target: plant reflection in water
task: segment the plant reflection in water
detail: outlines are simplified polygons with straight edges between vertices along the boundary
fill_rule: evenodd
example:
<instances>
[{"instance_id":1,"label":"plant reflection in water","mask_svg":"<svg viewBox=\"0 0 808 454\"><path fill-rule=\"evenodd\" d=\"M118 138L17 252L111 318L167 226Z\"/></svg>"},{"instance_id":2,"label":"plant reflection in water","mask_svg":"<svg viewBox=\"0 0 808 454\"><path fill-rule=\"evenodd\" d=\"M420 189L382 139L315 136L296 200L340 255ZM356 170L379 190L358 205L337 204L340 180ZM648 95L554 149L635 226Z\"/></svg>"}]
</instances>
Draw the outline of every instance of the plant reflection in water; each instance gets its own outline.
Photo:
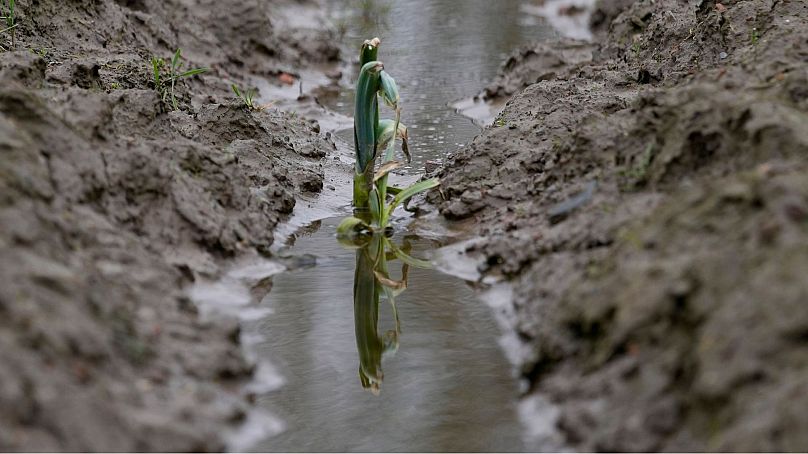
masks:
<instances>
[{"instance_id":1,"label":"plant reflection in water","mask_svg":"<svg viewBox=\"0 0 808 454\"><path fill-rule=\"evenodd\" d=\"M381 233L356 235L351 238L340 238L340 243L347 247L356 248L356 263L353 293L356 342L359 356L359 376L362 387L369 390L375 395L379 395L383 379L382 358L395 353L398 348L401 331L395 300L407 287L410 266L427 269L431 268L430 262L414 258L409 255L411 246L406 237L399 248L388 235ZM394 328L386 331L383 335L379 335L379 312L382 298L390 304L395 322ZM388 262L401 261L401 275L398 281L391 276Z\"/></svg>"}]
</instances>

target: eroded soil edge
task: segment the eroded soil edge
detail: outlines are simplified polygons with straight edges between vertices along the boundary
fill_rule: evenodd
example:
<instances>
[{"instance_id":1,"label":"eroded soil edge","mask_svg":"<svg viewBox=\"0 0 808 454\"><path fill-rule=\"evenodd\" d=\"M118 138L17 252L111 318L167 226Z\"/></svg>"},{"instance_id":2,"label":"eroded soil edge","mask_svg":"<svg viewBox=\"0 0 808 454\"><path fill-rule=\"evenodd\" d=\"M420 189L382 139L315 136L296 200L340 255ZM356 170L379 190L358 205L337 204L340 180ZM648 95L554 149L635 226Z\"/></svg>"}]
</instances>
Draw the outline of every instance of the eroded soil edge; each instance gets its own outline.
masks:
<instances>
[{"instance_id":1,"label":"eroded soil edge","mask_svg":"<svg viewBox=\"0 0 808 454\"><path fill-rule=\"evenodd\" d=\"M329 64L339 56L327 28L317 20L315 2L144 0L17 0L16 44L12 47L7 33L0 36L7 52L0 52L0 364L0 450L80 451L223 450L222 431L242 421L248 405L238 388L253 372L239 348L237 320L203 320L181 289L200 277L216 277L222 260L247 252L266 253L273 241L272 229L294 208L296 194L319 192L323 186L323 159L335 146L317 125L272 109L251 112L232 98L230 82L246 86L251 76L286 82L295 71L316 64ZM149 60L153 56L168 58L182 47L185 67L208 67L209 72L177 83L178 111L162 101L155 88ZM291 10L298 20L294 29L282 14Z\"/></svg>"},{"instance_id":2,"label":"eroded soil edge","mask_svg":"<svg viewBox=\"0 0 808 454\"><path fill-rule=\"evenodd\" d=\"M532 391L546 396L561 408L556 424L574 447L586 450L768 450L803 451L808 445L808 335L808 120L808 3L793 0L657 1L626 0L602 3L593 16L595 37L590 59L581 58L582 43L545 44L521 51L510 60L485 95L494 97L520 90L495 123L466 148L457 152L442 171L442 195L436 191L430 197L446 218L462 221L485 240L469 252L485 256L482 272L509 280L514 286L512 327L529 348L519 362Z\"/></svg>"}]
</instances>

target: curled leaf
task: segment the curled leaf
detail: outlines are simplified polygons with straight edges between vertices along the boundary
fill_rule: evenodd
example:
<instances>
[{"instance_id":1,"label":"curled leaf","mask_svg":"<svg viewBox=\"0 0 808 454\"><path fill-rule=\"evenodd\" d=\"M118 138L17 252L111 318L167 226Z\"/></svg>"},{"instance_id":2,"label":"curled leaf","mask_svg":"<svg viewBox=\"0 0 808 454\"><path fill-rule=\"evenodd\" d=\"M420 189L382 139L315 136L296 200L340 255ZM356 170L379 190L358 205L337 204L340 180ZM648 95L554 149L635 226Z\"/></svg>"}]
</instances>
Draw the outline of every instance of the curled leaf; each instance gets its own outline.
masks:
<instances>
[{"instance_id":1,"label":"curled leaf","mask_svg":"<svg viewBox=\"0 0 808 454\"><path fill-rule=\"evenodd\" d=\"M372 229L362 220L352 216L344 219L337 227L337 237L339 242L345 246L351 248L356 248L364 246L368 242L372 235Z\"/></svg>"},{"instance_id":2,"label":"curled leaf","mask_svg":"<svg viewBox=\"0 0 808 454\"><path fill-rule=\"evenodd\" d=\"M380 179L386 176L393 170L401 167L403 165L399 162L395 161L389 161L380 167L375 174L373 180L374 183Z\"/></svg>"}]
</instances>

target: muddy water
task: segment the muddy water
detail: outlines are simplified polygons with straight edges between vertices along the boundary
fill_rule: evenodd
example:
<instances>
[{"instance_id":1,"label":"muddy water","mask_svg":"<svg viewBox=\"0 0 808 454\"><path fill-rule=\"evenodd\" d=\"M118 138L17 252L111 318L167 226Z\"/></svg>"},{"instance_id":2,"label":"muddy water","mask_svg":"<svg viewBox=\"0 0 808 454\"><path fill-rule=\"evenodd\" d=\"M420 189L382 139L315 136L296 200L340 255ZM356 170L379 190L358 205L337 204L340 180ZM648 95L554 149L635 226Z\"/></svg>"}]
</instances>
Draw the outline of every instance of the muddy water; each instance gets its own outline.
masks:
<instances>
[{"instance_id":1,"label":"muddy water","mask_svg":"<svg viewBox=\"0 0 808 454\"><path fill-rule=\"evenodd\" d=\"M378 325L368 341L359 331L361 313L354 300L354 272L359 262L357 252L337 245L334 232L340 218L328 218L308 226L289 238L288 247L280 254L316 257L316 266L282 274L259 304L273 313L246 322L245 332L256 340L251 347L259 362L272 365L278 385L259 397L260 405L282 421L282 432L252 447L264 451L515 451L537 448L525 446L515 397L518 386L498 341L499 333L490 308L478 300L470 286L462 280L427 269L409 268L407 288L395 299L401 332L391 337L397 327L392 309L383 298L379 306ZM551 35L548 28L520 14L520 2L514 1L431 1L383 2L367 1L329 2L335 22L343 25L345 49L351 56L364 38L381 37L380 58L399 84L404 107L403 120L409 128L414 161L403 173L413 178L428 161L440 162L448 153L472 139L481 127L448 106L454 101L473 95L495 75L499 63L519 44ZM426 257L438 246L433 241L406 234L406 220L400 220L394 243L411 245L411 256ZM349 88L336 92L317 94L321 102L346 118L352 114L353 91ZM385 351L381 364L367 364L368 342ZM328 122L347 143L352 143L352 131L345 122ZM391 279L401 279L401 261L390 261ZM350 87L357 74L352 68L343 75L344 86ZM367 370L372 377L373 385L367 384Z\"/></svg>"},{"instance_id":2,"label":"muddy water","mask_svg":"<svg viewBox=\"0 0 808 454\"><path fill-rule=\"evenodd\" d=\"M318 230L298 236L293 249L296 254L313 254L319 258L315 267L281 275L263 302L275 312L253 326L266 335L255 352L270 360L284 378L285 384L259 401L284 422L287 430L255 447L260 450L289 451L369 451L522 450L521 432L514 401L516 387L509 365L497 343L497 328L489 308L477 301L471 288L463 281L430 270L410 269L407 289L395 300L401 326L397 351L385 353L382 364L383 380L377 395L362 386L359 375L360 360L358 352L353 292L356 251L335 247L334 233L339 219L323 220ZM396 327L391 307L382 300L378 326L380 336ZM412 256L424 256L436 246L432 242L411 236ZM390 262L391 276L400 277L401 263Z\"/></svg>"}]
</instances>

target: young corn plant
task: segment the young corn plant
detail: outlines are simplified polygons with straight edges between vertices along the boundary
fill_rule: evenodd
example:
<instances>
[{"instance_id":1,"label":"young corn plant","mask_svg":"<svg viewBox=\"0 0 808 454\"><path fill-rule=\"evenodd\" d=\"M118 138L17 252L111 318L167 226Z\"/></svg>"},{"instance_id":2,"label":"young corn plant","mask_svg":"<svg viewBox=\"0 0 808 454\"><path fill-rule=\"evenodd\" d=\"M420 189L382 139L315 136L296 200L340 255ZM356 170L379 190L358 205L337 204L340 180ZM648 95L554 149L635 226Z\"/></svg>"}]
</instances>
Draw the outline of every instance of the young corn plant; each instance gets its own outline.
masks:
<instances>
[{"instance_id":1,"label":"young corn plant","mask_svg":"<svg viewBox=\"0 0 808 454\"><path fill-rule=\"evenodd\" d=\"M182 63L181 49L177 49L169 63L165 59L152 56L151 63L155 88L161 95L161 100L167 105L169 98L174 111L179 109L175 94L175 89L176 85L179 80L201 74L207 71L207 68L195 68L187 70L182 70L183 62Z\"/></svg>"},{"instance_id":2,"label":"young corn plant","mask_svg":"<svg viewBox=\"0 0 808 454\"><path fill-rule=\"evenodd\" d=\"M248 109L253 110L259 110L259 106L255 102L255 95L257 94L257 90L253 88L249 88L243 91L235 84L231 84L231 88L234 93L243 103Z\"/></svg>"},{"instance_id":3,"label":"young corn plant","mask_svg":"<svg viewBox=\"0 0 808 454\"><path fill-rule=\"evenodd\" d=\"M3 2L0 6L0 20L2 20L4 24L3 28L0 29L0 33L10 32L11 36L11 46L12 48L16 47L16 30L17 26L15 8L15 0L0 0Z\"/></svg>"},{"instance_id":4,"label":"young corn plant","mask_svg":"<svg viewBox=\"0 0 808 454\"><path fill-rule=\"evenodd\" d=\"M440 182L436 179L424 180L405 189L388 187L387 181L390 172L401 166L400 162L395 160L395 147L396 139L402 139L402 149L408 162L410 158L407 142L408 136L406 127L400 123L400 97L395 80L385 71L383 63L377 60L380 42L378 37L364 42L360 52L361 71L357 80L354 123L354 130L356 157L353 202L356 216L354 220L346 220L339 234L344 236L354 234L357 229L382 230L387 228L392 214L396 207L418 193L436 187ZM395 111L395 120L379 120L379 97L387 105ZM388 203L388 195L393 196ZM379 158L381 162L377 170Z\"/></svg>"}]
</instances>

